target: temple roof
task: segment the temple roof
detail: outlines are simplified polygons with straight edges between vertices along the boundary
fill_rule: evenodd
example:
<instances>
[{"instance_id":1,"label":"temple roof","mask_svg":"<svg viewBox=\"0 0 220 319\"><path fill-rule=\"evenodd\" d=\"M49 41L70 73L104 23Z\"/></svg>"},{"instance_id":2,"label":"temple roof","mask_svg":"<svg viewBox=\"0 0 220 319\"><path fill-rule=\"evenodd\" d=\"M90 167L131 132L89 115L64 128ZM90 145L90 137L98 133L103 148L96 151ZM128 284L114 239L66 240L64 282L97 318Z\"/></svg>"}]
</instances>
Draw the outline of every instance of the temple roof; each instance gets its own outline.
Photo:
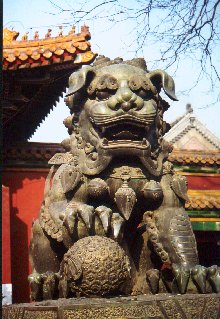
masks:
<instances>
[{"instance_id":1,"label":"temple roof","mask_svg":"<svg viewBox=\"0 0 220 319\"><path fill-rule=\"evenodd\" d=\"M199 150L203 151L220 150L220 139L218 138L201 123L196 117L193 112L193 109L189 103L187 106L187 112L173 123L171 125L171 129L165 134L164 138L168 141L172 143L176 149Z\"/></svg>"},{"instance_id":2,"label":"temple roof","mask_svg":"<svg viewBox=\"0 0 220 319\"><path fill-rule=\"evenodd\" d=\"M206 150L205 152L202 150L188 150L174 149L170 155L169 158L170 161L176 164L187 165L209 166L220 166L220 152L218 151L210 151Z\"/></svg>"},{"instance_id":3,"label":"temple roof","mask_svg":"<svg viewBox=\"0 0 220 319\"><path fill-rule=\"evenodd\" d=\"M75 34L75 30L71 30L68 35L62 35L62 33L56 37L51 37L49 32L45 39L38 39L38 35L35 36L36 39L28 40L27 36L23 36L22 41L17 41L16 39L19 33L15 31L7 29L4 29L3 47L3 70L14 70L28 68L32 68L51 65L52 64L62 63L71 61L76 65L83 63L88 63L92 61L96 55L90 49L90 43L86 40L90 40L90 35L89 28L86 26L81 26L81 33Z\"/></svg>"},{"instance_id":4,"label":"temple roof","mask_svg":"<svg viewBox=\"0 0 220 319\"><path fill-rule=\"evenodd\" d=\"M189 201L185 203L185 208L189 210L219 210L220 208L220 190L188 190L187 195L188 193Z\"/></svg>"},{"instance_id":5,"label":"temple roof","mask_svg":"<svg viewBox=\"0 0 220 319\"><path fill-rule=\"evenodd\" d=\"M10 164L15 165L15 162L22 165L23 162L26 166L29 162L32 167L33 163L37 166L44 165L48 166L47 163L56 153L61 153L65 152L65 150L60 143L53 143L31 142L26 142L24 143L18 143L13 146L4 147L3 152L3 161L8 167Z\"/></svg>"},{"instance_id":6,"label":"temple roof","mask_svg":"<svg viewBox=\"0 0 220 319\"><path fill-rule=\"evenodd\" d=\"M17 31L4 29L3 54L3 142L9 144L26 141L33 135L36 129L45 118L62 95L68 85L68 78L73 71L79 69L82 65L92 63L97 55L91 51L91 46L88 41L90 38L89 28L85 25L81 27L81 33L76 34L74 26L67 36L64 36L61 29L58 37L51 37L50 28L44 39L39 39L35 31L34 40L28 40L27 34L23 36L21 41L16 40L19 34Z\"/></svg>"}]
</instances>

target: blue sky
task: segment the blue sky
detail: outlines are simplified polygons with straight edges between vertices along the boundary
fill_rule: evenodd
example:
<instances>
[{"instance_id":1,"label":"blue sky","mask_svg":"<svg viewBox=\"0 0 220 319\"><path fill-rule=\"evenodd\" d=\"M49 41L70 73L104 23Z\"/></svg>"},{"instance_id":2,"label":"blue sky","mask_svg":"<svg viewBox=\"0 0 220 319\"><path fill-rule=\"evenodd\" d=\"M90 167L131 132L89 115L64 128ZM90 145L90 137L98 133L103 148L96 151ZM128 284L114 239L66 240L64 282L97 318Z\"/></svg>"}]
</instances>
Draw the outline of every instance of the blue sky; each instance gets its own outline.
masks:
<instances>
[{"instance_id":1,"label":"blue sky","mask_svg":"<svg viewBox=\"0 0 220 319\"><path fill-rule=\"evenodd\" d=\"M176 94L179 99L179 102L172 102L167 98L171 105L170 109L166 113L165 120L171 122L181 115L185 113L185 107L187 103L191 103L195 114L202 123L217 136L220 138L220 102L210 105L214 101L216 100L219 93L219 86L212 92L208 92L209 83L207 78L201 79L198 85L192 89L199 66L196 62L197 61L185 58L179 66L178 70L174 74L174 67L167 71L174 78L176 85ZM134 27L131 21L125 21L112 26L106 19L99 20L94 19L93 21L82 21L76 25L76 31L80 31L80 26L85 23L89 25L92 37L90 41L92 46L92 51L114 58L120 56L126 59L131 59L135 57L144 57L150 70L157 68L164 68L163 61L156 65L152 62L156 58L160 59L160 44L144 46L143 50L136 55L134 51L135 44ZM75 24L70 12L59 13L48 0L8 0L4 2L3 15L3 19L4 27L13 28L20 32L21 37L27 30L29 34L31 40L35 30L39 30L40 37L43 38L48 28L51 27L53 36L58 35L58 27L62 22L64 34L70 30L72 24ZM31 139L31 141L48 142L60 142L68 135L66 129L62 123L64 118L68 116L69 112L62 98L59 103L50 113ZM78 1L65 0L61 1L54 1L58 4L61 4L63 8L72 9L77 8ZM89 1L90 6L98 2L94 0ZM127 3L136 3L132 0L127 0ZM220 69L220 62L218 59L218 65ZM106 11L106 16L110 13Z\"/></svg>"}]
</instances>

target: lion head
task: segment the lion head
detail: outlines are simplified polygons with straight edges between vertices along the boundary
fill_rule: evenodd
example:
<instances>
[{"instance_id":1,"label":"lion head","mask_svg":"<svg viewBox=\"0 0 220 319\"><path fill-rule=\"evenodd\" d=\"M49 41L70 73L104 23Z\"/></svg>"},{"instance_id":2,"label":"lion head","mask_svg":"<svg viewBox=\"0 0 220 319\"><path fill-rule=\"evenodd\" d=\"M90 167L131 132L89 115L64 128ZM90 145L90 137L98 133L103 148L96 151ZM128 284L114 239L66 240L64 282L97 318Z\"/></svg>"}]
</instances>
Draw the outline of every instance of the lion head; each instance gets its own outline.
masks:
<instances>
[{"instance_id":1,"label":"lion head","mask_svg":"<svg viewBox=\"0 0 220 319\"><path fill-rule=\"evenodd\" d=\"M164 123L162 119L162 115L167 105L162 99L159 94L162 88L167 95L173 100L177 100L175 93L175 87L173 79L165 72L161 70L149 72L143 59L138 59L124 62L121 58L113 61L108 60L103 63L99 63L85 67L71 75L69 81L69 90L67 94L66 102L74 116L76 126L80 133L81 138L85 143L90 144L97 150L97 152L110 157L121 153L142 156L144 151L155 150L158 145L158 141L163 130Z\"/></svg>"}]
</instances>

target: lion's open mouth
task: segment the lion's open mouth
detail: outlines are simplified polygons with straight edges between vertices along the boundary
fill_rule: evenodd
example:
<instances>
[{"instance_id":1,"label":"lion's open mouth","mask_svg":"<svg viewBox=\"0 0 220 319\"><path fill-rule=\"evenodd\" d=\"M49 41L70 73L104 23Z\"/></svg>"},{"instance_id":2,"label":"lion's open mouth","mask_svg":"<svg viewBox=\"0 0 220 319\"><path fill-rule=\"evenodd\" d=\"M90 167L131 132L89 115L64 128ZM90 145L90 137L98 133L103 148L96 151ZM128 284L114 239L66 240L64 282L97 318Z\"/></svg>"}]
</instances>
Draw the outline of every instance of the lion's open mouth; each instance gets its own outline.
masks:
<instances>
[{"instance_id":1,"label":"lion's open mouth","mask_svg":"<svg viewBox=\"0 0 220 319\"><path fill-rule=\"evenodd\" d=\"M106 116L94 116L94 118L90 118L94 128L98 134L102 142L102 148L117 148L120 144L120 146L125 148L130 147L145 149L148 147L148 143L146 137L150 127L154 120L155 114L141 117L143 118L138 118L134 116L126 114L114 118Z\"/></svg>"}]
</instances>

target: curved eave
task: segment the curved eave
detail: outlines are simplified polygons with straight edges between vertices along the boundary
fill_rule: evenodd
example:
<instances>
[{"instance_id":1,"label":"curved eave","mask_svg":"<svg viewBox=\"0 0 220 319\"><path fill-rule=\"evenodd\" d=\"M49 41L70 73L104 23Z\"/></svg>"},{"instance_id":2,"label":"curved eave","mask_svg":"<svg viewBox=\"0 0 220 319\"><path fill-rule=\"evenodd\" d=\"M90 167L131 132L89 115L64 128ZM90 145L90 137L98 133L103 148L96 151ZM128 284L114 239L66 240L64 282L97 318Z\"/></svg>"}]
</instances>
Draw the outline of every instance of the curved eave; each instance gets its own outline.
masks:
<instances>
[{"instance_id":1,"label":"curved eave","mask_svg":"<svg viewBox=\"0 0 220 319\"><path fill-rule=\"evenodd\" d=\"M33 135L37 128L42 122L59 99L59 98L68 86L68 79L72 72L78 69L83 65L92 63L96 56L97 55L90 51L76 54L68 61L64 61L61 57L52 63L48 62L48 64L44 66L40 63L35 62L35 64L30 67L23 63L23 68L18 69L12 68L3 72L4 83L3 106L3 143L5 144L24 141L29 139Z\"/></svg>"},{"instance_id":2,"label":"curved eave","mask_svg":"<svg viewBox=\"0 0 220 319\"><path fill-rule=\"evenodd\" d=\"M210 166L219 166L220 164L220 151L209 151L191 150L184 150L174 149L170 155L169 158L170 161L178 165L192 165L205 166L203 165Z\"/></svg>"},{"instance_id":3,"label":"curved eave","mask_svg":"<svg viewBox=\"0 0 220 319\"><path fill-rule=\"evenodd\" d=\"M188 210L220 210L220 190L188 190L188 194L189 200L190 201L186 202L185 207Z\"/></svg>"},{"instance_id":4,"label":"curved eave","mask_svg":"<svg viewBox=\"0 0 220 319\"><path fill-rule=\"evenodd\" d=\"M91 51L91 44L87 41L90 37L90 33L82 33L75 35L76 34L71 35L53 38L39 40L19 41L13 41L9 44L3 46L3 70L15 70L19 69L40 67L47 66L52 64L56 64L68 62L72 62L77 65L81 63L84 64L90 63L96 58L97 54Z\"/></svg>"}]
</instances>

